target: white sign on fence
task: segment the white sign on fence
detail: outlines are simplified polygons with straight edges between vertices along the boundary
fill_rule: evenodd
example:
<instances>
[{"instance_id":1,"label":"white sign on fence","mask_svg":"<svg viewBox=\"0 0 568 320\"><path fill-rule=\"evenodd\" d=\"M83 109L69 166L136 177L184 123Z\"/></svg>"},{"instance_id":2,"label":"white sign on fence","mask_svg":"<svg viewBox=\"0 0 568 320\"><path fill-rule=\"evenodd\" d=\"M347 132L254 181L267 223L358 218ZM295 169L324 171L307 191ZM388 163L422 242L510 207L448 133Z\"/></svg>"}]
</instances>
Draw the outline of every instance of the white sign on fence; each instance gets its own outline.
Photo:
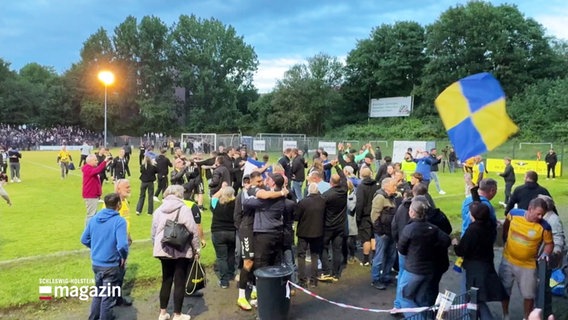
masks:
<instances>
[{"instance_id":1,"label":"white sign on fence","mask_svg":"<svg viewBox=\"0 0 568 320\"><path fill-rule=\"evenodd\" d=\"M323 148L329 155L333 155L337 154L336 149L336 143L334 142L329 142L319 141L318 143L318 147L321 148Z\"/></svg>"},{"instance_id":2,"label":"white sign on fence","mask_svg":"<svg viewBox=\"0 0 568 320\"><path fill-rule=\"evenodd\" d=\"M266 141L264 140L253 140L253 150L256 151L266 151Z\"/></svg>"},{"instance_id":3,"label":"white sign on fence","mask_svg":"<svg viewBox=\"0 0 568 320\"><path fill-rule=\"evenodd\" d=\"M283 143L283 150L284 150L288 148L297 148L297 141L293 140L284 140Z\"/></svg>"},{"instance_id":4,"label":"white sign on fence","mask_svg":"<svg viewBox=\"0 0 568 320\"><path fill-rule=\"evenodd\" d=\"M395 97L375 99L371 99L369 107L369 117L373 118L378 117L396 117L409 116L412 110L413 106L413 96L408 96L406 97Z\"/></svg>"},{"instance_id":5,"label":"white sign on fence","mask_svg":"<svg viewBox=\"0 0 568 320\"><path fill-rule=\"evenodd\" d=\"M421 150L430 151L430 149L435 148L435 142L431 141L394 141L393 146L392 163L401 162L404 158L405 153L407 152L408 148L412 148L412 156L414 157L417 150Z\"/></svg>"},{"instance_id":6,"label":"white sign on fence","mask_svg":"<svg viewBox=\"0 0 568 320\"><path fill-rule=\"evenodd\" d=\"M49 146L42 145L38 147L40 151L57 151L61 150L62 146L61 145L57 145ZM69 151L75 151L82 150L80 149L84 146L80 145L66 145L66 149Z\"/></svg>"}]
</instances>

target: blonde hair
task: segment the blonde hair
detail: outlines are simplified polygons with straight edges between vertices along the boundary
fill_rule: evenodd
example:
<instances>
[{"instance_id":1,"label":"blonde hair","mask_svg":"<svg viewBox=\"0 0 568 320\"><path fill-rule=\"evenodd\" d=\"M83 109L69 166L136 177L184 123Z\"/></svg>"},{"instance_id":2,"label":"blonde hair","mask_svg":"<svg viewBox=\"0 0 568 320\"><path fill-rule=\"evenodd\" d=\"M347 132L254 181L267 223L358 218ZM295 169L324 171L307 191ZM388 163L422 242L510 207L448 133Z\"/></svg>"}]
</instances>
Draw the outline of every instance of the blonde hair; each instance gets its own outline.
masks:
<instances>
[{"instance_id":1,"label":"blonde hair","mask_svg":"<svg viewBox=\"0 0 568 320\"><path fill-rule=\"evenodd\" d=\"M235 200L235 198L234 194L235 190L232 187L228 186L223 188L222 187L221 193L219 199L219 203L222 204L226 204L230 202Z\"/></svg>"}]
</instances>

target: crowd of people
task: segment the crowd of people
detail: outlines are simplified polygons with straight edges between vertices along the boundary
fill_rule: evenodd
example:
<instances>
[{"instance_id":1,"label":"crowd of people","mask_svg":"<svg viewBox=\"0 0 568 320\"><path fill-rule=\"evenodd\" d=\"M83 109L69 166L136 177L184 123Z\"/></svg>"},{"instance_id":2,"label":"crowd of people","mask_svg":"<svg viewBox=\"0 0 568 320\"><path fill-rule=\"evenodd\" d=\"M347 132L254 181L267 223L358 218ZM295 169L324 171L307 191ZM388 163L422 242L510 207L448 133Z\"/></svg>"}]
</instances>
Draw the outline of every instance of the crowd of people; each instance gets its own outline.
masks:
<instances>
[{"instance_id":1,"label":"crowd of people","mask_svg":"<svg viewBox=\"0 0 568 320\"><path fill-rule=\"evenodd\" d=\"M487 306L488 301L501 301L504 319L508 319L509 298L514 283L518 283L524 302L525 319L533 309L537 283L536 268L538 259L548 260L551 269L562 263L566 254L564 231L549 191L538 184L538 175L532 171L526 172L523 183L511 192L514 182L510 159L504 159L505 207L506 218L503 224L504 254L498 270L493 267L493 248L500 223L490 202L498 194L497 181L487 177L482 158L478 156L464 163L465 200L462 205L462 228L460 237L453 236L450 221L436 205L428 190L430 182L434 181L440 194L444 194L435 171L445 157L438 155L436 150L407 150L402 163L393 163L391 157L385 156L372 173L378 150L369 144L356 151L348 144L339 144L337 157L333 160L324 149L318 149L310 162L300 149L286 149L274 164L265 156L261 160L244 148L220 147L210 155L199 154L185 155L181 148L175 147L173 162L167 156L167 147L154 152L151 146L140 145L140 194L135 211L140 215L148 199L147 213L153 215L152 231L153 253L162 263L162 281L159 320L171 319L166 309L173 284L173 319L190 319L181 311L188 268L206 242L201 225L201 215L208 205L212 213L211 239L216 255L216 272L220 288L228 289L237 275L237 305L244 310L252 310L256 297L254 270L267 266L285 265L294 271L290 280L305 288L316 288L320 282L333 283L340 281L345 267L368 267L371 286L379 290L394 289L393 314L400 308L432 306L439 291L439 282L450 265L448 250L451 245L458 257L456 267L462 268L462 290L474 286L479 288L478 307L482 319L494 319ZM93 252L93 267L98 279L107 275L101 267L118 269L110 273L108 281L121 284L124 273L123 261L128 252L130 218L127 199L130 195L130 185L125 176L131 151L125 148L113 159L105 148L87 156L83 170L83 195L87 210L87 234L91 233L91 242L83 241L94 250L95 230L111 219L125 218L125 224L114 224L124 235L116 238L106 237L113 244L107 262L96 261ZM175 219L195 236L181 249L171 248L161 242L166 222ZM105 196L106 213L96 213L96 206L101 196L103 176L108 167L115 177L116 195ZM110 304L104 301L93 302L100 312ZM210 203L204 204L205 183L208 187ZM363 254L358 258L359 246ZM154 211L154 202L160 205Z\"/></svg>"},{"instance_id":2,"label":"crowd of people","mask_svg":"<svg viewBox=\"0 0 568 320\"><path fill-rule=\"evenodd\" d=\"M45 145L49 146L56 145L79 145L84 141L89 141L98 145L102 142L103 138L102 133L98 133L76 126L65 126L59 125L49 128L41 128L38 126L30 124L15 125L0 123L0 146L11 147L22 150L38 150L40 145Z\"/></svg>"}]
</instances>

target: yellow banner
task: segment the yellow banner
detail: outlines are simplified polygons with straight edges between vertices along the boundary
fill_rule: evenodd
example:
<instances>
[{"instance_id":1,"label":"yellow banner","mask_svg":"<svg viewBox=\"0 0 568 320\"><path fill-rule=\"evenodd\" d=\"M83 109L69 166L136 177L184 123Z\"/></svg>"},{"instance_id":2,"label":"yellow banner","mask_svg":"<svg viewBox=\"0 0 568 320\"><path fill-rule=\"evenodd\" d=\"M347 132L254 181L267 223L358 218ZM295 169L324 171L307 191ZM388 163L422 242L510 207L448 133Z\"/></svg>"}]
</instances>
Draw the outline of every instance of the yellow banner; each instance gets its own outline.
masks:
<instances>
[{"instance_id":1,"label":"yellow banner","mask_svg":"<svg viewBox=\"0 0 568 320\"><path fill-rule=\"evenodd\" d=\"M547 167L546 162L542 161L530 160L524 160L512 159L511 163L513 167L516 174L524 174L528 171L535 171L538 175L542 177L546 177L547 173ZM492 172L500 173L504 172L505 166L503 159L487 159L486 166L487 171ZM555 170L556 176L561 176L561 162L557 162Z\"/></svg>"}]
</instances>

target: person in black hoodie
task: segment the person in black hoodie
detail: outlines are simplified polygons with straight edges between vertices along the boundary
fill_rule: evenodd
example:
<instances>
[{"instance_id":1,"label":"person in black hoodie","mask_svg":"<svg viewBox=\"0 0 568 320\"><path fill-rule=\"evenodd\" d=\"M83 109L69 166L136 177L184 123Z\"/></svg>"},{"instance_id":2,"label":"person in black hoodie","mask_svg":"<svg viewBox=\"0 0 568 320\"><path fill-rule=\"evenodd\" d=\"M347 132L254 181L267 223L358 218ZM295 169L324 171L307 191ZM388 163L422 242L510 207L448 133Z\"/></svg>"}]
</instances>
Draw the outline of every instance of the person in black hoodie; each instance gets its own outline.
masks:
<instances>
[{"instance_id":1,"label":"person in black hoodie","mask_svg":"<svg viewBox=\"0 0 568 320\"><path fill-rule=\"evenodd\" d=\"M298 221L296 233L298 238L297 251L299 284L306 288L308 284L308 277L306 273L305 263L306 253L309 247L311 258L311 273L309 279L309 285L313 287L317 286L317 262L319 259L323 244L325 204L325 200L319 192L316 183L311 183L308 187L308 195L299 202L294 213L295 220Z\"/></svg>"},{"instance_id":2,"label":"person in black hoodie","mask_svg":"<svg viewBox=\"0 0 568 320\"><path fill-rule=\"evenodd\" d=\"M377 173L375 178L376 182L380 185L383 179L389 176L388 173L388 167L392 162L392 158L389 156L385 156L384 161L377 169Z\"/></svg>"},{"instance_id":3,"label":"person in black hoodie","mask_svg":"<svg viewBox=\"0 0 568 320\"><path fill-rule=\"evenodd\" d=\"M478 200L470 204L469 209L471 222L460 240L456 239L451 240L457 256L463 257L462 267L466 270L466 288L475 287L479 289L477 302L481 319L494 319L486 303L492 301L502 301L508 296L495 269L493 260L494 256L489 207Z\"/></svg>"},{"instance_id":4,"label":"person in black hoodie","mask_svg":"<svg viewBox=\"0 0 568 320\"><path fill-rule=\"evenodd\" d=\"M283 168L285 173L285 177L287 178L287 189L290 189L291 185L292 177L291 162L290 158L292 153L292 149L290 148L286 148L283 153L282 157L279 158L278 162L282 167Z\"/></svg>"},{"instance_id":5,"label":"person in black hoodie","mask_svg":"<svg viewBox=\"0 0 568 320\"><path fill-rule=\"evenodd\" d=\"M119 151L118 157L114 158L111 165L113 170L114 176L114 180L115 182L121 179L125 179L126 175L131 176L129 168L128 163L125 156L125 152L122 148Z\"/></svg>"},{"instance_id":6,"label":"person in black hoodie","mask_svg":"<svg viewBox=\"0 0 568 320\"><path fill-rule=\"evenodd\" d=\"M516 180L514 169L512 165L511 164L511 158L507 157L504 160L505 167L504 172L499 174L500 176L504 178L505 184L505 201L499 203L504 207L506 207L506 205L509 201L511 194L512 186L515 184Z\"/></svg>"},{"instance_id":7,"label":"person in black hoodie","mask_svg":"<svg viewBox=\"0 0 568 320\"><path fill-rule=\"evenodd\" d=\"M363 247L363 260L360 265L366 266L370 266L369 256L371 249L371 238L373 237L372 228L372 222L370 217L373 197L375 193L379 188L375 180L371 178L371 170L368 168L362 168L360 174L362 179L356 191L356 218L358 229L358 235Z\"/></svg>"},{"instance_id":8,"label":"person in black hoodie","mask_svg":"<svg viewBox=\"0 0 568 320\"><path fill-rule=\"evenodd\" d=\"M157 156L156 159L157 175L158 173L157 180L158 182L156 191L154 195L154 200L157 201L159 200L158 197L166 189L168 185L168 174L169 168L173 166L170 160L166 156L167 149L163 147L160 151L160 155Z\"/></svg>"},{"instance_id":9,"label":"person in black hoodie","mask_svg":"<svg viewBox=\"0 0 568 320\"><path fill-rule=\"evenodd\" d=\"M551 148L545 157L545 161L547 165L547 179L551 178L550 177L550 173L552 172L552 178L555 179L555 175L557 160L557 155L555 151Z\"/></svg>"},{"instance_id":10,"label":"person in black hoodie","mask_svg":"<svg viewBox=\"0 0 568 320\"><path fill-rule=\"evenodd\" d=\"M217 156L215 164L216 167L213 172L211 180L209 183L210 195L214 194L221 189L221 188L224 181L228 186L231 186L232 181L230 173L228 168L223 165L224 157L222 156Z\"/></svg>"},{"instance_id":11,"label":"person in black hoodie","mask_svg":"<svg viewBox=\"0 0 568 320\"><path fill-rule=\"evenodd\" d=\"M400 276L398 280L402 289L402 295L401 308L407 308L429 306L429 291L435 267L436 252L444 248L448 248L450 244L450 237L437 227L427 222L426 217L427 211L429 207L427 199L422 196L415 196L411 203L409 212L411 221L403 230L398 242L398 248L401 254L406 255L405 268L405 272ZM411 315L404 314L407 317Z\"/></svg>"},{"instance_id":12,"label":"person in black hoodie","mask_svg":"<svg viewBox=\"0 0 568 320\"><path fill-rule=\"evenodd\" d=\"M228 186L220 189L217 193L213 195L212 202L212 211L213 213L211 225L211 237L215 251L217 267L218 268L219 286L224 289L229 288L229 281L234 277L235 267L236 229L234 221L234 216L235 202L234 191L232 187Z\"/></svg>"},{"instance_id":13,"label":"person in black hoodie","mask_svg":"<svg viewBox=\"0 0 568 320\"><path fill-rule=\"evenodd\" d=\"M301 201L303 197L302 188L305 178L305 174L306 164L304 158L300 155L297 148L293 148L291 154L293 157L291 168L292 190L294 194L297 201Z\"/></svg>"},{"instance_id":14,"label":"person in black hoodie","mask_svg":"<svg viewBox=\"0 0 568 320\"><path fill-rule=\"evenodd\" d=\"M540 194L552 197L551 196L547 189L543 187L538 184L538 174L534 171L527 171L525 174L524 184L516 188L512 194L507 204L505 211L505 215L509 213L509 211L515 207L515 203L519 207L517 208L527 210L530 201L535 198Z\"/></svg>"},{"instance_id":15,"label":"person in black hoodie","mask_svg":"<svg viewBox=\"0 0 568 320\"><path fill-rule=\"evenodd\" d=\"M157 169L152 160L148 155L146 155L140 168L141 175L140 176L141 183L139 199L137 205L136 210L137 216L142 212L147 192L148 196L148 214L152 215L154 210L154 201L153 197L154 187L154 182L156 179Z\"/></svg>"},{"instance_id":16,"label":"person in black hoodie","mask_svg":"<svg viewBox=\"0 0 568 320\"><path fill-rule=\"evenodd\" d=\"M341 275L341 269L343 256L342 251L342 245L347 223L347 195L348 191L347 180L345 175L340 167L337 160L334 160L330 162L335 168L338 174L333 174L330 179L331 188L322 194L326 204L324 222L324 230L322 259L322 266L323 272L318 279L322 281L338 281ZM329 261L329 252L331 248L333 255L333 261L331 267Z\"/></svg>"}]
</instances>

